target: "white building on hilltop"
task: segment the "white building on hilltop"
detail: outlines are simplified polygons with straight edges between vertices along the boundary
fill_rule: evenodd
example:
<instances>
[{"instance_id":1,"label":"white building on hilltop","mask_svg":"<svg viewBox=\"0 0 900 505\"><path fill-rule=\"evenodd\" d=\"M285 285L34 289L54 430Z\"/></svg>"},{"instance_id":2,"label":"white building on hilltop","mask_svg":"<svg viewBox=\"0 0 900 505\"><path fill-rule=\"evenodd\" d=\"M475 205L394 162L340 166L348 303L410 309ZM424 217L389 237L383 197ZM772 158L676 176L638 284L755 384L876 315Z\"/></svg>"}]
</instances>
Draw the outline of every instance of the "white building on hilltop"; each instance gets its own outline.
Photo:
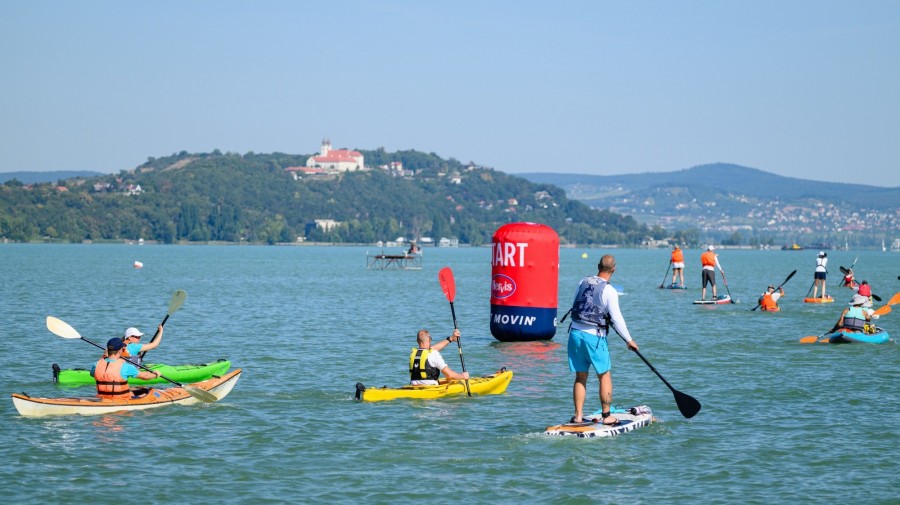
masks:
<instances>
[{"instance_id":1,"label":"white building on hilltop","mask_svg":"<svg viewBox=\"0 0 900 505\"><path fill-rule=\"evenodd\" d=\"M364 170L364 157L360 152L353 150L339 149L333 150L329 139L323 139L321 146L320 154L309 158L306 164L307 167L316 167L331 171L343 172L348 171Z\"/></svg>"}]
</instances>

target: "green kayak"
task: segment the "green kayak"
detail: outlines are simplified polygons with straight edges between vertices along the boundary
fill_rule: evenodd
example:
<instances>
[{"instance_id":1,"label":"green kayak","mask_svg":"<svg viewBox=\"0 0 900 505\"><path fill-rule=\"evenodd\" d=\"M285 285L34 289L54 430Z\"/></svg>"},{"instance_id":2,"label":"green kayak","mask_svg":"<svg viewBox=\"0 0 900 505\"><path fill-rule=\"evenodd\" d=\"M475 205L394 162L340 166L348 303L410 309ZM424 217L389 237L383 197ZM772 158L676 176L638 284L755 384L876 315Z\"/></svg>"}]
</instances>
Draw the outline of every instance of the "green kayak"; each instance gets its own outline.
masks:
<instances>
[{"instance_id":1,"label":"green kayak","mask_svg":"<svg viewBox=\"0 0 900 505\"><path fill-rule=\"evenodd\" d=\"M211 363L180 365L151 364L143 365L152 370L160 372L164 376L177 382L186 383L193 383L203 381L215 376L220 376L225 374L231 366L230 360L220 359ZM96 383L89 369L69 369L63 370L56 364L52 365L54 381L61 385L68 386L78 386ZM140 385L168 383L166 379L160 377L149 380L142 380L134 378L129 379L129 384Z\"/></svg>"}]
</instances>

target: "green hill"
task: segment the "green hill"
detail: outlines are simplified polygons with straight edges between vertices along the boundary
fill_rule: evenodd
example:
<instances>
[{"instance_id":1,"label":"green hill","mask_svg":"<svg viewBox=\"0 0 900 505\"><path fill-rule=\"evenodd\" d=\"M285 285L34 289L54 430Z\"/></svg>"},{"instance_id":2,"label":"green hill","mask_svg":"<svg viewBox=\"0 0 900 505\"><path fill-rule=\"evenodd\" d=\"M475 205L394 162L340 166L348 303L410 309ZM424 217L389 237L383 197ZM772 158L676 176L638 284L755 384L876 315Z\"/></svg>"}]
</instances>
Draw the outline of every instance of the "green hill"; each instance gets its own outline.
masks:
<instances>
[{"instance_id":1,"label":"green hill","mask_svg":"<svg viewBox=\"0 0 900 505\"><path fill-rule=\"evenodd\" d=\"M665 235L664 230L648 228L631 218L606 210L594 210L582 203L567 198L562 188L536 183L487 168L464 166L455 160L415 151L390 152L362 151L371 165L400 160L411 173L396 177L380 169L296 178L285 168L305 165L307 156L282 154L182 153L150 160L133 170L117 174L65 180L61 188L54 184L23 185L14 181L0 186L0 238L14 241L152 240L168 243L183 241L215 241L269 243L291 243L300 240L346 243L371 243L402 238L457 238L461 243L476 245L489 243L495 230L504 223L519 221L541 222L555 228L563 243L596 244L604 243L633 244Z\"/></svg>"}]
</instances>

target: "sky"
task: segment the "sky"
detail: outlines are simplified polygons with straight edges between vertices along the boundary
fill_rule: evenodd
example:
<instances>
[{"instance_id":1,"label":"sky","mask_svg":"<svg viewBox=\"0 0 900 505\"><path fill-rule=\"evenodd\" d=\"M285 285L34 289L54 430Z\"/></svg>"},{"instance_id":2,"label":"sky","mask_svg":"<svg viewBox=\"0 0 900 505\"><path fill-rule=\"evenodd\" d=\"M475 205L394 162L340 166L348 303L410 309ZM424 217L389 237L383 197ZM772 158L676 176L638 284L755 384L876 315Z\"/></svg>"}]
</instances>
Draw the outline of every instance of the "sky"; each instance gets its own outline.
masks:
<instances>
[{"instance_id":1,"label":"sky","mask_svg":"<svg viewBox=\"0 0 900 505\"><path fill-rule=\"evenodd\" d=\"M900 2L894 1L564 1L493 0L415 1L236 1L224 0L88 1L0 0L0 171L91 170L110 173L133 169L147 160L183 151L316 154L324 137L336 148L415 150L495 168L506 173L549 172L605 175L679 170L708 163L733 163L796 178L900 187Z\"/></svg>"}]
</instances>

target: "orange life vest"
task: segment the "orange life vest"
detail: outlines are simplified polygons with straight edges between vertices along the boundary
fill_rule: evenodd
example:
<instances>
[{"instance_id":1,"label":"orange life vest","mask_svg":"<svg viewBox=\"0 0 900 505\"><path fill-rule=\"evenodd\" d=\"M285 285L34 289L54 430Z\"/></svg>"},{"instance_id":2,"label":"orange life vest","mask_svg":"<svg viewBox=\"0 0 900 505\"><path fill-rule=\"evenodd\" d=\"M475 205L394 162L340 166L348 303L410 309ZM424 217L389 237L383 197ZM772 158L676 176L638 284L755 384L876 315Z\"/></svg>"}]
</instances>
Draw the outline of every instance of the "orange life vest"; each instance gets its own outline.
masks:
<instances>
[{"instance_id":1,"label":"orange life vest","mask_svg":"<svg viewBox=\"0 0 900 505\"><path fill-rule=\"evenodd\" d=\"M102 357L95 366L94 375L96 381L98 397L107 398L121 398L122 396L131 394L127 381L121 376L121 368L125 363L125 359L119 358L112 362L107 361L106 357Z\"/></svg>"},{"instance_id":2,"label":"orange life vest","mask_svg":"<svg viewBox=\"0 0 900 505\"><path fill-rule=\"evenodd\" d=\"M767 292L763 295L761 304L762 310L766 311L775 310L778 308L777 301L773 299L772 294Z\"/></svg>"},{"instance_id":3,"label":"orange life vest","mask_svg":"<svg viewBox=\"0 0 900 505\"><path fill-rule=\"evenodd\" d=\"M671 256L671 262L675 263L677 262L679 263L684 261L683 251L679 248L672 251Z\"/></svg>"},{"instance_id":4,"label":"orange life vest","mask_svg":"<svg viewBox=\"0 0 900 505\"><path fill-rule=\"evenodd\" d=\"M708 251L701 254L701 260L702 266L709 266L714 267L716 263L716 257L715 253L711 251Z\"/></svg>"}]
</instances>

